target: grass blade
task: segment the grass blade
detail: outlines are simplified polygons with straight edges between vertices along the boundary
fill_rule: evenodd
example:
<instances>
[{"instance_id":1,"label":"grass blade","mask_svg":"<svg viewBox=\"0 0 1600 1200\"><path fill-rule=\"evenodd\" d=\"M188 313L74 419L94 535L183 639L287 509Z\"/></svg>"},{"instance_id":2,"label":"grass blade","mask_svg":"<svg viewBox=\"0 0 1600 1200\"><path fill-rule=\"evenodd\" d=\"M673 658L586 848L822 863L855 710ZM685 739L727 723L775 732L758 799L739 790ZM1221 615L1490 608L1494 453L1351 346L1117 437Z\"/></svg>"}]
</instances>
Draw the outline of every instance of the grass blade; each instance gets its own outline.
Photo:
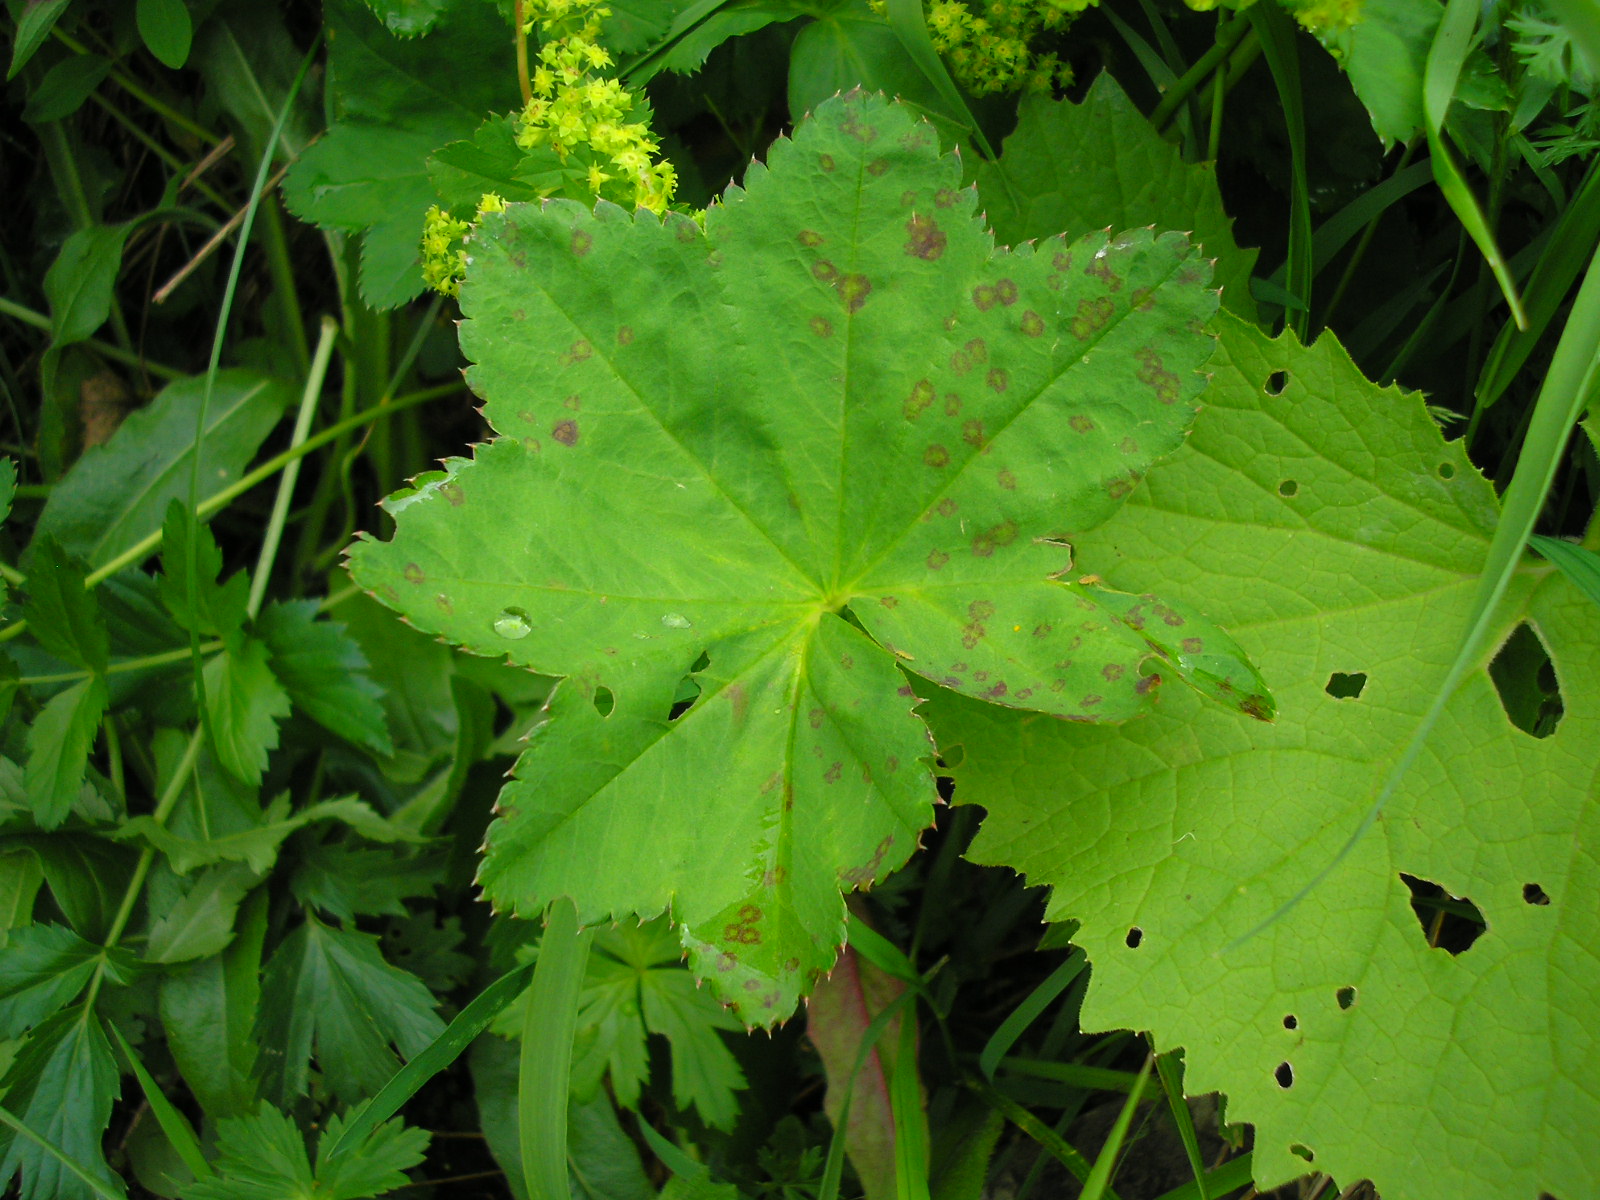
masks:
<instances>
[{"instance_id":1,"label":"grass blade","mask_svg":"<svg viewBox=\"0 0 1600 1200\"><path fill-rule=\"evenodd\" d=\"M1424 76L1424 101L1425 125L1435 179L1444 197L1487 262L1509 306L1518 329L1528 329L1528 322L1509 269L1482 211L1460 171L1441 133L1476 26L1478 9L1477 0L1449 0L1428 55Z\"/></svg>"},{"instance_id":2,"label":"grass blade","mask_svg":"<svg viewBox=\"0 0 1600 1200\"><path fill-rule=\"evenodd\" d=\"M1251 1153L1245 1153L1222 1164L1206 1173L1204 1190L1195 1182L1187 1183L1162 1195L1158 1200L1204 1200L1205 1196L1224 1196L1251 1183L1253 1178Z\"/></svg>"},{"instance_id":3,"label":"grass blade","mask_svg":"<svg viewBox=\"0 0 1600 1200\"><path fill-rule=\"evenodd\" d=\"M135 1074L159 1126L173 1148L194 1177L199 1180L209 1176L213 1173L194 1131L186 1117L176 1109L150 1074L115 1022L107 1021L105 1026Z\"/></svg>"},{"instance_id":4,"label":"grass blade","mask_svg":"<svg viewBox=\"0 0 1600 1200\"><path fill-rule=\"evenodd\" d=\"M1600 606L1600 554L1563 540L1536 535L1530 538L1530 545L1555 566L1580 590Z\"/></svg>"},{"instance_id":5,"label":"grass blade","mask_svg":"<svg viewBox=\"0 0 1600 1200\"><path fill-rule=\"evenodd\" d=\"M1089 1178L1085 1182L1079 1200L1100 1200L1109 1194L1110 1180L1149 1075L1154 1056L1150 1055L1141 1069L1138 1078L1114 1124L1095 1162Z\"/></svg>"},{"instance_id":6,"label":"grass blade","mask_svg":"<svg viewBox=\"0 0 1600 1200\"><path fill-rule=\"evenodd\" d=\"M1093 1171L1093 1164L1047 1125L1014 1101L986 1082L969 1078L966 1083L1003 1116L1054 1158L1080 1182L1087 1183ZM1107 1182L1100 1194L1102 1200L1118 1200L1117 1195Z\"/></svg>"},{"instance_id":7,"label":"grass blade","mask_svg":"<svg viewBox=\"0 0 1600 1200\"><path fill-rule=\"evenodd\" d=\"M1246 10L1274 78L1282 107L1291 153L1291 200L1287 258L1285 266L1285 289L1299 301L1285 320L1303 342L1308 339L1313 268L1313 239L1306 167L1306 126L1294 25L1277 5L1260 4Z\"/></svg>"},{"instance_id":8,"label":"grass blade","mask_svg":"<svg viewBox=\"0 0 1600 1200\"><path fill-rule=\"evenodd\" d=\"M914 1008L901 1023L897 1050L890 1081L890 1100L895 1139L896 1188L898 1200L928 1200L930 1168L927 1119L923 1110L918 1061L918 1039Z\"/></svg>"},{"instance_id":9,"label":"grass blade","mask_svg":"<svg viewBox=\"0 0 1600 1200\"><path fill-rule=\"evenodd\" d=\"M1177 1050L1158 1056L1156 1064L1158 1074L1194 1177L1198 1200L1210 1200L1210 1192L1206 1179L1206 1171L1193 1118L1183 1092L1183 1066Z\"/></svg>"},{"instance_id":10,"label":"grass blade","mask_svg":"<svg viewBox=\"0 0 1600 1200\"><path fill-rule=\"evenodd\" d=\"M567 1157L567 1115L572 1051L579 1003L593 930L579 930L575 904L567 897L551 903L534 973L522 1035L518 1097L518 1132L522 1171L532 1200L569 1200Z\"/></svg>"},{"instance_id":11,"label":"grass blade","mask_svg":"<svg viewBox=\"0 0 1600 1200\"><path fill-rule=\"evenodd\" d=\"M384 1121L391 1117L428 1081L455 1061L488 1027L496 1016L522 994L534 972L532 964L513 969L488 986L455 1017L444 1031L426 1048L406 1063L345 1127L337 1143L327 1152L327 1161L334 1161L362 1142Z\"/></svg>"},{"instance_id":12,"label":"grass blade","mask_svg":"<svg viewBox=\"0 0 1600 1200\"><path fill-rule=\"evenodd\" d=\"M990 1038L979 1057L979 1068L986 1078L992 1081L996 1068L1024 1032L1088 965L1085 953L1081 948L1074 948L1069 957L1030 993L1007 1018Z\"/></svg>"}]
</instances>

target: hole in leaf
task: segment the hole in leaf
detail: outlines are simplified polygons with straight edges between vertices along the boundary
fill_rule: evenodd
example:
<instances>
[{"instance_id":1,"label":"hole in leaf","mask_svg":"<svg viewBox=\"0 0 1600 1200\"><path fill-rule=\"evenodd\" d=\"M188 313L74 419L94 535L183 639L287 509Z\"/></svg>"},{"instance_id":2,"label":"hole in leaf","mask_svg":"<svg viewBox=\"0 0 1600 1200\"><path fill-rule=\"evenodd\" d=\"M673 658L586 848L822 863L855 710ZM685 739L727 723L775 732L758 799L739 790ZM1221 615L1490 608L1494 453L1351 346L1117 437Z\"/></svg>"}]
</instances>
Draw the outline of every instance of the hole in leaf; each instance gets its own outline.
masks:
<instances>
[{"instance_id":1,"label":"hole in leaf","mask_svg":"<svg viewBox=\"0 0 1600 1200\"><path fill-rule=\"evenodd\" d=\"M1550 898L1537 883L1528 883L1523 886L1522 893L1525 902L1532 905L1545 906L1550 905Z\"/></svg>"},{"instance_id":2,"label":"hole in leaf","mask_svg":"<svg viewBox=\"0 0 1600 1200\"><path fill-rule=\"evenodd\" d=\"M1289 377L1287 372L1279 370L1269 375L1266 381L1264 389L1269 396L1281 396L1287 385Z\"/></svg>"},{"instance_id":3,"label":"hole in leaf","mask_svg":"<svg viewBox=\"0 0 1600 1200\"><path fill-rule=\"evenodd\" d=\"M1136 926L1130 929L1126 935L1125 942L1130 949L1139 947L1142 941L1143 935L1142 929Z\"/></svg>"},{"instance_id":4,"label":"hole in leaf","mask_svg":"<svg viewBox=\"0 0 1600 1200\"><path fill-rule=\"evenodd\" d=\"M1470 900L1450 895L1438 884L1401 873L1400 877L1412 893L1411 904L1427 937L1429 946L1446 950L1453 955L1458 955L1470 947L1484 931L1486 923L1480 910Z\"/></svg>"},{"instance_id":5,"label":"hole in leaf","mask_svg":"<svg viewBox=\"0 0 1600 1200\"><path fill-rule=\"evenodd\" d=\"M1327 694L1337 699L1358 699L1362 693L1367 681L1367 674L1359 672L1351 673L1333 672L1324 688Z\"/></svg>"},{"instance_id":6,"label":"hole in leaf","mask_svg":"<svg viewBox=\"0 0 1600 1200\"><path fill-rule=\"evenodd\" d=\"M1274 1077L1279 1086L1284 1089L1290 1088L1294 1081L1292 1065L1286 1061L1279 1064L1274 1071Z\"/></svg>"},{"instance_id":7,"label":"hole in leaf","mask_svg":"<svg viewBox=\"0 0 1600 1200\"><path fill-rule=\"evenodd\" d=\"M702 691L697 675L709 666L709 657L703 651L691 666L688 673L679 681L668 716L669 721L676 720L691 709L697 701Z\"/></svg>"},{"instance_id":8,"label":"hole in leaf","mask_svg":"<svg viewBox=\"0 0 1600 1200\"><path fill-rule=\"evenodd\" d=\"M1285 479L1278 485L1278 491L1281 496L1287 497L1291 497L1296 495L1298 491L1298 482L1292 479Z\"/></svg>"},{"instance_id":9,"label":"hole in leaf","mask_svg":"<svg viewBox=\"0 0 1600 1200\"><path fill-rule=\"evenodd\" d=\"M1298 1022L1296 1016L1292 1014L1284 1015L1282 1023L1285 1029L1294 1030L1298 1028Z\"/></svg>"},{"instance_id":10,"label":"hole in leaf","mask_svg":"<svg viewBox=\"0 0 1600 1200\"><path fill-rule=\"evenodd\" d=\"M608 717L614 709L615 703L614 693L608 688L604 686L598 686L595 691L592 701L597 713L602 717Z\"/></svg>"},{"instance_id":11,"label":"hole in leaf","mask_svg":"<svg viewBox=\"0 0 1600 1200\"><path fill-rule=\"evenodd\" d=\"M1357 989L1352 986L1345 986L1338 989L1336 993L1336 999L1340 1010L1348 1010L1355 1004Z\"/></svg>"},{"instance_id":12,"label":"hole in leaf","mask_svg":"<svg viewBox=\"0 0 1600 1200\"><path fill-rule=\"evenodd\" d=\"M1288 1147L1291 1153L1309 1163L1315 1161L1314 1152L1308 1147L1299 1143L1293 1143Z\"/></svg>"},{"instance_id":13,"label":"hole in leaf","mask_svg":"<svg viewBox=\"0 0 1600 1200\"><path fill-rule=\"evenodd\" d=\"M1513 726L1537 738L1546 738L1555 731L1564 713L1564 705L1550 657L1540 638L1529 624L1518 625L1490 663L1489 673L1505 711Z\"/></svg>"},{"instance_id":14,"label":"hole in leaf","mask_svg":"<svg viewBox=\"0 0 1600 1200\"><path fill-rule=\"evenodd\" d=\"M1455 468L1451 463L1446 462L1438 464L1437 473L1440 478L1444 480L1448 480L1453 478L1455 473Z\"/></svg>"}]
</instances>

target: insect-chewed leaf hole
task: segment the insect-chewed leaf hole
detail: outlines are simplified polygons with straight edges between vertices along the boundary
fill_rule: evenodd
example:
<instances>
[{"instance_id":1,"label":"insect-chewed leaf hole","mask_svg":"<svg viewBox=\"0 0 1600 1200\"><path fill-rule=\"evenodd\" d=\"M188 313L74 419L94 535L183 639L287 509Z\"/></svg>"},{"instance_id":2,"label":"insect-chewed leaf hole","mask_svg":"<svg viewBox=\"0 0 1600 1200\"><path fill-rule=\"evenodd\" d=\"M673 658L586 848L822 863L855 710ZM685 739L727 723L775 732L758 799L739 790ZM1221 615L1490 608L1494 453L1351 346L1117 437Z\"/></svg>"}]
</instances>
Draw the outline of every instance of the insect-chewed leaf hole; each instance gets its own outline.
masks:
<instances>
[{"instance_id":1,"label":"insect-chewed leaf hole","mask_svg":"<svg viewBox=\"0 0 1600 1200\"><path fill-rule=\"evenodd\" d=\"M614 693L608 688L602 685L597 687L592 698L592 702L598 714L602 717L609 717L615 706L615 700Z\"/></svg>"},{"instance_id":2,"label":"insect-chewed leaf hole","mask_svg":"<svg viewBox=\"0 0 1600 1200\"><path fill-rule=\"evenodd\" d=\"M1288 1014L1283 1017L1282 1022L1285 1029L1290 1030L1294 1030L1298 1028L1298 1022L1297 1017L1293 1014Z\"/></svg>"},{"instance_id":3,"label":"insect-chewed leaf hole","mask_svg":"<svg viewBox=\"0 0 1600 1200\"><path fill-rule=\"evenodd\" d=\"M1367 681L1367 675L1362 672L1347 673L1335 672L1330 675L1325 688L1326 693L1337 699L1356 699L1361 696Z\"/></svg>"},{"instance_id":4,"label":"insect-chewed leaf hole","mask_svg":"<svg viewBox=\"0 0 1600 1200\"><path fill-rule=\"evenodd\" d=\"M1292 1087L1294 1080L1292 1065L1286 1061L1279 1064L1274 1071L1274 1077L1279 1086L1284 1089Z\"/></svg>"},{"instance_id":5,"label":"insect-chewed leaf hole","mask_svg":"<svg viewBox=\"0 0 1600 1200\"><path fill-rule=\"evenodd\" d=\"M1310 1148L1300 1143L1294 1143L1289 1146L1290 1153L1300 1158L1309 1163L1315 1161L1315 1154Z\"/></svg>"},{"instance_id":6,"label":"insect-chewed leaf hole","mask_svg":"<svg viewBox=\"0 0 1600 1200\"><path fill-rule=\"evenodd\" d=\"M1279 370L1270 374L1265 382L1264 387L1266 394L1273 396L1280 396L1286 388L1289 381L1288 372Z\"/></svg>"},{"instance_id":7,"label":"insect-chewed leaf hole","mask_svg":"<svg viewBox=\"0 0 1600 1200\"><path fill-rule=\"evenodd\" d=\"M1431 947L1447 950L1451 955L1458 955L1470 947L1485 930L1486 923L1480 909L1468 899L1452 896L1438 884L1403 873L1399 876L1411 892L1411 903Z\"/></svg>"},{"instance_id":8,"label":"insect-chewed leaf hole","mask_svg":"<svg viewBox=\"0 0 1600 1200\"><path fill-rule=\"evenodd\" d=\"M1130 928L1125 938L1125 943L1130 949L1137 948L1141 945L1143 937L1143 930L1139 927L1135 927Z\"/></svg>"},{"instance_id":9,"label":"insect-chewed leaf hole","mask_svg":"<svg viewBox=\"0 0 1600 1200\"><path fill-rule=\"evenodd\" d=\"M668 720L676 720L691 709L700 697L702 690L698 675L709 666L709 655L702 652L689 669L688 673L679 681L668 716Z\"/></svg>"},{"instance_id":10,"label":"insect-chewed leaf hole","mask_svg":"<svg viewBox=\"0 0 1600 1200\"><path fill-rule=\"evenodd\" d=\"M1353 986L1345 986L1338 989L1336 993L1336 1000L1341 1010L1348 1010L1354 1005L1357 995L1357 989Z\"/></svg>"},{"instance_id":11,"label":"insect-chewed leaf hole","mask_svg":"<svg viewBox=\"0 0 1600 1200\"><path fill-rule=\"evenodd\" d=\"M1489 667L1489 674L1508 718L1514 726L1536 738L1545 738L1554 733L1564 714L1564 703L1551 659L1541 639L1530 625L1523 623L1518 626L1496 654Z\"/></svg>"},{"instance_id":12,"label":"insect-chewed leaf hole","mask_svg":"<svg viewBox=\"0 0 1600 1200\"><path fill-rule=\"evenodd\" d=\"M1551 903L1549 895L1536 883L1526 883L1522 889L1522 895L1525 902L1531 905L1540 906L1547 906Z\"/></svg>"},{"instance_id":13,"label":"insect-chewed leaf hole","mask_svg":"<svg viewBox=\"0 0 1600 1200\"><path fill-rule=\"evenodd\" d=\"M1293 479L1284 479L1278 486L1278 493L1285 498L1297 495L1299 488L1298 482Z\"/></svg>"}]
</instances>

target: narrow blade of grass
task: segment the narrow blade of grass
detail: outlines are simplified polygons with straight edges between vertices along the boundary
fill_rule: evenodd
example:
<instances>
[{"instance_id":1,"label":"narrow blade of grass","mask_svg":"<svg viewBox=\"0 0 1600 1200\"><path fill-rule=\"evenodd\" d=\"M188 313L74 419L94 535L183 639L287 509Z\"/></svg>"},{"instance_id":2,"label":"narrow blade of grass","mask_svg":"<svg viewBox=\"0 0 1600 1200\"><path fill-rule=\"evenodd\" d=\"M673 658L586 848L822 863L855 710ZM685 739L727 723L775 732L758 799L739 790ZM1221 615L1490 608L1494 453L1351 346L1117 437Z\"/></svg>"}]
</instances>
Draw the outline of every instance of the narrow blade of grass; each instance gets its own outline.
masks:
<instances>
[{"instance_id":1,"label":"narrow blade of grass","mask_svg":"<svg viewBox=\"0 0 1600 1200\"><path fill-rule=\"evenodd\" d=\"M575 905L564 897L551 904L535 968L522 1037L518 1095L518 1126L520 1159L531 1200L569 1200L567 1157L567 1115L572 1051L579 1003L593 930L579 930Z\"/></svg>"},{"instance_id":2,"label":"narrow blade of grass","mask_svg":"<svg viewBox=\"0 0 1600 1200\"><path fill-rule=\"evenodd\" d=\"M433 1042L403 1066L345 1127L339 1139L328 1151L327 1160L334 1161L365 1140L379 1124L393 1116L425 1083L453 1063L488 1027L496 1016L524 992L534 971L534 965L525 965L508 972L486 988L460 1012Z\"/></svg>"},{"instance_id":3,"label":"narrow blade of grass","mask_svg":"<svg viewBox=\"0 0 1600 1200\"><path fill-rule=\"evenodd\" d=\"M1573 584L1598 605L1600 605L1600 554L1562 540L1537 535L1530 538L1530 545L1548 561L1557 567Z\"/></svg>"},{"instance_id":4,"label":"narrow blade of grass","mask_svg":"<svg viewBox=\"0 0 1600 1200\"><path fill-rule=\"evenodd\" d=\"M171 1103L114 1021L106 1021L105 1026L133 1071L162 1132L196 1180L211 1176L212 1171L197 1137L187 1118Z\"/></svg>"},{"instance_id":5,"label":"narrow blade of grass","mask_svg":"<svg viewBox=\"0 0 1600 1200\"><path fill-rule=\"evenodd\" d=\"M1308 338L1313 270L1313 239L1306 165L1306 126L1294 25L1276 4L1259 4L1247 10L1278 91L1291 152L1291 186L1288 249L1285 267L1285 290L1299 302L1286 313L1286 321L1303 342Z\"/></svg>"},{"instance_id":6,"label":"narrow blade of grass","mask_svg":"<svg viewBox=\"0 0 1600 1200\"><path fill-rule=\"evenodd\" d=\"M1183 1091L1183 1065L1177 1050L1160 1055L1156 1060L1156 1068L1176 1127L1190 1165L1199 1200L1210 1200L1211 1194L1208 1187L1204 1162L1192 1116Z\"/></svg>"},{"instance_id":7,"label":"narrow blade of grass","mask_svg":"<svg viewBox=\"0 0 1600 1200\"><path fill-rule=\"evenodd\" d=\"M1194 1182L1187 1183L1162 1195L1158 1200L1205 1200L1205 1196L1224 1196L1235 1190L1249 1185L1253 1178L1251 1153L1247 1152L1238 1157L1231 1159L1206 1173L1204 1191Z\"/></svg>"},{"instance_id":8,"label":"narrow blade of grass","mask_svg":"<svg viewBox=\"0 0 1600 1200\"><path fill-rule=\"evenodd\" d=\"M989 1039L979 1057L979 1068L987 1080L992 1080L997 1066L1024 1032L1066 989L1087 966L1086 956L1082 948L1075 948L1067 958L1019 1004Z\"/></svg>"},{"instance_id":9,"label":"narrow blade of grass","mask_svg":"<svg viewBox=\"0 0 1600 1200\"><path fill-rule=\"evenodd\" d=\"M928 1200L930 1168L927 1120L923 1110L918 1061L918 1038L914 1007L901 1022L897 1050L890 1081L890 1102L895 1138L896 1187L898 1200Z\"/></svg>"},{"instance_id":10,"label":"narrow blade of grass","mask_svg":"<svg viewBox=\"0 0 1600 1200\"><path fill-rule=\"evenodd\" d=\"M980 1080L969 1078L966 1083L989 1104L1060 1163L1076 1179L1086 1184L1093 1171L1093 1164L1047 1125L1018 1104L989 1084ZM1100 1194L1102 1200L1118 1200L1117 1195L1107 1182Z\"/></svg>"},{"instance_id":11,"label":"narrow blade of grass","mask_svg":"<svg viewBox=\"0 0 1600 1200\"><path fill-rule=\"evenodd\" d=\"M1110 1194L1110 1181L1149 1076L1154 1056L1149 1055L1097 1158L1080 1195L1080 1200L1100 1200Z\"/></svg>"}]
</instances>

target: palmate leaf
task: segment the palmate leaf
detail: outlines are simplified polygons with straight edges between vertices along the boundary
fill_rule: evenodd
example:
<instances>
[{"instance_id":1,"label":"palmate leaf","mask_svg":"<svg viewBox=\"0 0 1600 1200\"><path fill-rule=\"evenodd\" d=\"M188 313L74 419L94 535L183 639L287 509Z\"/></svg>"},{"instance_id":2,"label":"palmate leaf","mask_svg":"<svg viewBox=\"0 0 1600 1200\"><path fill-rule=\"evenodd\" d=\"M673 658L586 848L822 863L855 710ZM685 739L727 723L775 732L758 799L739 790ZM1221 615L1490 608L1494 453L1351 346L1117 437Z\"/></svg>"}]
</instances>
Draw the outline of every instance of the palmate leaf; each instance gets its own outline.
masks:
<instances>
[{"instance_id":1,"label":"palmate leaf","mask_svg":"<svg viewBox=\"0 0 1600 1200\"><path fill-rule=\"evenodd\" d=\"M1162 674L1178 674L1255 716L1271 711L1259 679L1219 630L1165 605L1070 579L1070 538L1109 516L1152 461L1181 443L1213 344L1202 324L1217 308L1202 259L1182 235L1140 232L996 252L954 156L939 156L931 129L884 100L852 96L827 103L697 227L691 220L550 202L486 219L473 244L462 341L497 440L389 500L397 535L353 548L354 577L421 629L564 679L502 799L479 879L493 902L531 916L556 895L574 896L583 920L671 909L695 965L750 1022L782 1018L844 938L843 889L871 884L905 861L932 813L931 745L902 668L979 698L1081 721L1125 719L1147 709Z\"/></svg>"},{"instance_id":2,"label":"palmate leaf","mask_svg":"<svg viewBox=\"0 0 1600 1200\"><path fill-rule=\"evenodd\" d=\"M1328 335L1307 350L1223 316L1211 390L1188 446L1082 548L1120 558L1106 573L1127 588L1173 579L1232 627L1276 688L1282 706L1275 726L1241 728L1179 694L1149 719L1114 731L1065 726L943 696L926 709L942 745L964 747L955 796L987 810L972 858L1009 866L1053 888L1047 917L1076 919L1094 971L1081 1013L1084 1029L1150 1029L1159 1049L1184 1046L1187 1091L1225 1091L1230 1119L1255 1123L1254 1176L1262 1191L1314 1169L1345 1185L1370 1177L1381 1195L1417 1200L1600 1195L1593 1131L1600 1126L1600 914L1593 900L1600 883L1600 612L1556 569L1531 558L1513 581L1482 655L1376 823L1307 895L1281 911L1338 853L1362 820L1455 656L1497 515L1493 489L1431 421L1420 399L1369 385ZM1515 728L1485 666L1524 622L1548 649L1566 710L1544 739ZM1458 955L1431 945L1402 872L1474 904L1488 927Z\"/></svg>"}]
</instances>

